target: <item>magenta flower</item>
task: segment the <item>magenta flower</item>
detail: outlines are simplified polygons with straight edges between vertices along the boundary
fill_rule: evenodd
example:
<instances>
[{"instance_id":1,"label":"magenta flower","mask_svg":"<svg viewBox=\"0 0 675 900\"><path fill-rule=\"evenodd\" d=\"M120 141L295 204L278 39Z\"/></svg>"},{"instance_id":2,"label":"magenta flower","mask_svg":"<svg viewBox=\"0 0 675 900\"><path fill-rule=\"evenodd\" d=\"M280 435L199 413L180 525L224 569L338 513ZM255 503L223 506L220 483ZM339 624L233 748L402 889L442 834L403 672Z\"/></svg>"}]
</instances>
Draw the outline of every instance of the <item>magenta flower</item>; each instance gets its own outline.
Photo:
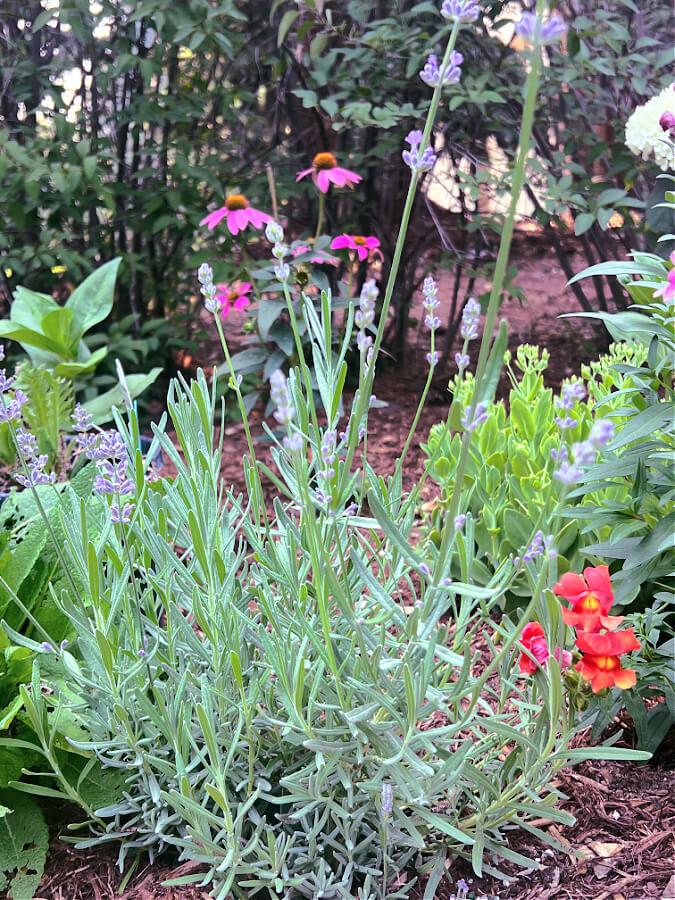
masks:
<instances>
[{"instance_id":1,"label":"magenta flower","mask_svg":"<svg viewBox=\"0 0 675 900\"><path fill-rule=\"evenodd\" d=\"M225 218L227 226L232 235L236 235L239 231L243 231L249 224L258 229L262 228L264 224L272 220L272 217L250 206L246 197L240 194L234 194L226 198L225 205L211 213L201 220L200 225L207 225L210 231Z\"/></svg>"},{"instance_id":2,"label":"magenta flower","mask_svg":"<svg viewBox=\"0 0 675 900\"><path fill-rule=\"evenodd\" d=\"M675 300L675 267L667 273L667 281L658 289L654 292L653 297L662 297L665 303L669 303ZM671 263L675 266L675 251L673 251L670 256Z\"/></svg>"},{"instance_id":3,"label":"magenta flower","mask_svg":"<svg viewBox=\"0 0 675 900\"><path fill-rule=\"evenodd\" d=\"M356 251L360 261L364 261L368 256L371 250L373 250L379 253L380 241L376 238L372 236L353 235L343 234L335 238L330 245L332 249L348 249Z\"/></svg>"},{"instance_id":4,"label":"magenta flower","mask_svg":"<svg viewBox=\"0 0 675 900\"><path fill-rule=\"evenodd\" d=\"M322 193L326 193L331 183L338 187L351 187L361 181L362 177L351 171L338 166L336 158L331 152L322 152L315 155L311 168L298 173L296 182L311 174L314 182Z\"/></svg>"},{"instance_id":5,"label":"magenta flower","mask_svg":"<svg viewBox=\"0 0 675 900\"><path fill-rule=\"evenodd\" d=\"M221 284L217 285L216 299L220 302L221 318L226 319L232 307L238 310L244 309L251 302L247 295L252 290L252 285L249 281L232 287L225 284Z\"/></svg>"}]
</instances>

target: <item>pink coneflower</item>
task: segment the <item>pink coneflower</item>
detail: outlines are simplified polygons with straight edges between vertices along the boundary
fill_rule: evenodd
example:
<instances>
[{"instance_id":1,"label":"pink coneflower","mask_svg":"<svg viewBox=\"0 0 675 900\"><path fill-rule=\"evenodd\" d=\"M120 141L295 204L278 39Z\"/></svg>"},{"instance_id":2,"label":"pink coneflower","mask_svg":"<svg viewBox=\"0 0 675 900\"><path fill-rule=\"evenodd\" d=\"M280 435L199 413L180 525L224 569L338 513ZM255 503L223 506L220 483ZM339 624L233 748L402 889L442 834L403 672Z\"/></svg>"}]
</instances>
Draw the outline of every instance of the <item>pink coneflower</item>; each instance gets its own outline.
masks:
<instances>
[{"instance_id":1,"label":"pink coneflower","mask_svg":"<svg viewBox=\"0 0 675 900\"><path fill-rule=\"evenodd\" d=\"M675 268L672 268L667 274L665 283L653 293L653 298L662 297L664 302L669 304L671 302L675 299ZM673 251L670 256L671 263L675 266L675 251Z\"/></svg>"},{"instance_id":2,"label":"pink coneflower","mask_svg":"<svg viewBox=\"0 0 675 900\"><path fill-rule=\"evenodd\" d=\"M232 307L238 310L244 309L251 302L247 295L252 290L252 284L248 282L230 286L223 284L217 285L217 290L216 299L220 302L221 310L221 316L223 319L227 317Z\"/></svg>"},{"instance_id":3,"label":"pink coneflower","mask_svg":"<svg viewBox=\"0 0 675 900\"><path fill-rule=\"evenodd\" d=\"M322 152L315 155L312 163L312 167L297 174L296 182L300 180L311 173L314 182L322 193L326 193L331 183L339 187L347 186L351 187L361 181L362 177L351 171L338 166L336 158L331 152Z\"/></svg>"},{"instance_id":4,"label":"pink coneflower","mask_svg":"<svg viewBox=\"0 0 675 900\"><path fill-rule=\"evenodd\" d=\"M210 231L225 218L227 226L232 235L236 235L239 231L243 231L249 224L259 229L273 218L269 215L251 207L246 197L240 194L234 194L226 198L225 206L218 209L208 215L201 221L199 225L207 225Z\"/></svg>"},{"instance_id":5,"label":"pink coneflower","mask_svg":"<svg viewBox=\"0 0 675 900\"><path fill-rule=\"evenodd\" d=\"M335 266L339 264L339 260L335 257L322 250L315 250L312 245L315 240L312 238L307 238L305 243L299 243L291 249L293 258L316 252L317 256L311 256L309 260L310 264L330 264ZM307 260L303 260L301 264L306 264Z\"/></svg>"},{"instance_id":6,"label":"pink coneflower","mask_svg":"<svg viewBox=\"0 0 675 900\"><path fill-rule=\"evenodd\" d=\"M376 250L379 254L380 241L376 238L372 236L353 235L343 234L335 238L331 244L331 249L346 249L355 250L358 254L359 260L363 261L367 258L371 250Z\"/></svg>"}]
</instances>

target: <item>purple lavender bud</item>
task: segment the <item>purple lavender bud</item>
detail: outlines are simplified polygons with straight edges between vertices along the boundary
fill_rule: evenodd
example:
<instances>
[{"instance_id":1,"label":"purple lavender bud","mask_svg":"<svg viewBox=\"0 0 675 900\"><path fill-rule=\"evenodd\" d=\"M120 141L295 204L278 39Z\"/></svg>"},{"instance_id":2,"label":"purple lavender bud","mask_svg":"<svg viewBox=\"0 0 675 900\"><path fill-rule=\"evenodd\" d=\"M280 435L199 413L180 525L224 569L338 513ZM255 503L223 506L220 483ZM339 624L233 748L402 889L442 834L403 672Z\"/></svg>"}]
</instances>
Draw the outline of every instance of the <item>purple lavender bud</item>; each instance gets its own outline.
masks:
<instances>
[{"instance_id":1,"label":"purple lavender bud","mask_svg":"<svg viewBox=\"0 0 675 900\"><path fill-rule=\"evenodd\" d=\"M442 324L441 319L437 316L433 316L429 313L424 320L425 325L434 332Z\"/></svg>"},{"instance_id":2,"label":"purple lavender bud","mask_svg":"<svg viewBox=\"0 0 675 900\"><path fill-rule=\"evenodd\" d=\"M597 449L604 447L614 438L615 432L615 428L611 421L604 419L599 419L594 422L589 435L588 442Z\"/></svg>"},{"instance_id":3,"label":"purple lavender bud","mask_svg":"<svg viewBox=\"0 0 675 900\"><path fill-rule=\"evenodd\" d=\"M435 88L442 81L443 85L457 84L461 78L461 65L463 61L463 55L456 51L452 51L449 58L443 77L442 78L436 54L429 54L429 55L424 67L419 73L420 79L430 87Z\"/></svg>"},{"instance_id":4,"label":"purple lavender bud","mask_svg":"<svg viewBox=\"0 0 675 900\"><path fill-rule=\"evenodd\" d=\"M459 370L462 371L469 366L470 362L470 358L467 354L463 354L458 351L455 355L455 361Z\"/></svg>"},{"instance_id":5,"label":"purple lavender bud","mask_svg":"<svg viewBox=\"0 0 675 900\"><path fill-rule=\"evenodd\" d=\"M124 459L117 462L110 460L99 460L97 464L99 468L93 487L95 492L108 495L123 495L135 493L135 484L128 476L128 460Z\"/></svg>"},{"instance_id":6,"label":"purple lavender bud","mask_svg":"<svg viewBox=\"0 0 675 900\"><path fill-rule=\"evenodd\" d=\"M444 0L440 12L442 17L448 19L457 21L460 23L470 23L476 21L480 13L480 9L478 5L470 0Z\"/></svg>"},{"instance_id":7,"label":"purple lavender bud","mask_svg":"<svg viewBox=\"0 0 675 900\"><path fill-rule=\"evenodd\" d=\"M132 513L135 507L135 504L125 503L121 511L118 503L112 503L110 506L110 519L112 523L129 524Z\"/></svg>"},{"instance_id":8,"label":"purple lavender bud","mask_svg":"<svg viewBox=\"0 0 675 900\"><path fill-rule=\"evenodd\" d=\"M419 566L419 572L427 576L431 574L430 570L427 564L423 563L422 562Z\"/></svg>"},{"instance_id":9,"label":"purple lavender bud","mask_svg":"<svg viewBox=\"0 0 675 900\"><path fill-rule=\"evenodd\" d=\"M274 413L274 417L280 424L288 426L293 420L295 413L295 409L293 405L288 387L286 378L281 370L277 369L270 376L270 397L277 408Z\"/></svg>"},{"instance_id":10,"label":"purple lavender bud","mask_svg":"<svg viewBox=\"0 0 675 900\"><path fill-rule=\"evenodd\" d=\"M16 440L20 451L26 462L30 463L36 457L38 448L38 442L36 438L32 433L24 431L20 426L16 432Z\"/></svg>"},{"instance_id":11,"label":"purple lavender bud","mask_svg":"<svg viewBox=\"0 0 675 900\"><path fill-rule=\"evenodd\" d=\"M576 466L570 465L567 461L563 461L558 469L554 470L553 477L565 485L571 486L577 483L584 473Z\"/></svg>"},{"instance_id":12,"label":"purple lavender bud","mask_svg":"<svg viewBox=\"0 0 675 900\"><path fill-rule=\"evenodd\" d=\"M543 543L543 532L540 530L535 533L533 540L530 543L523 557L523 562L530 562L535 558L543 553L544 548Z\"/></svg>"},{"instance_id":13,"label":"purple lavender bud","mask_svg":"<svg viewBox=\"0 0 675 900\"><path fill-rule=\"evenodd\" d=\"M79 402L78 402L71 417L73 421L73 427L75 431L84 433L90 430L93 425L93 418Z\"/></svg>"},{"instance_id":14,"label":"purple lavender bud","mask_svg":"<svg viewBox=\"0 0 675 900\"><path fill-rule=\"evenodd\" d=\"M544 546L546 551L546 555L548 559L555 559L558 554L553 542L554 540L553 535L549 535L545 537Z\"/></svg>"},{"instance_id":15,"label":"purple lavender bud","mask_svg":"<svg viewBox=\"0 0 675 900\"><path fill-rule=\"evenodd\" d=\"M438 65L438 60L436 54L429 54L428 58L423 68L419 73L421 80L430 87L436 87L440 79L440 71Z\"/></svg>"},{"instance_id":16,"label":"purple lavender bud","mask_svg":"<svg viewBox=\"0 0 675 900\"><path fill-rule=\"evenodd\" d=\"M1 395L3 391L0 391L0 422L6 422L20 419L23 404L27 402L28 398L21 390L16 390L13 399L7 402Z\"/></svg>"},{"instance_id":17,"label":"purple lavender bud","mask_svg":"<svg viewBox=\"0 0 675 900\"><path fill-rule=\"evenodd\" d=\"M420 599L416 599L414 603L414 607L418 609L420 609L424 607L424 601Z\"/></svg>"},{"instance_id":18,"label":"purple lavender bud","mask_svg":"<svg viewBox=\"0 0 675 900\"><path fill-rule=\"evenodd\" d=\"M551 456L554 461L563 461L568 459L568 451L566 445L561 445L559 450L552 448L550 452Z\"/></svg>"},{"instance_id":19,"label":"purple lavender bud","mask_svg":"<svg viewBox=\"0 0 675 900\"><path fill-rule=\"evenodd\" d=\"M297 432L293 432L292 434L284 438L282 443L286 448L292 452L296 451L299 452L303 449L304 441L301 433Z\"/></svg>"},{"instance_id":20,"label":"purple lavender bud","mask_svg":"<svg viewBox=\"0 0 675 900\"><path fill-rule=\"evenodd\" d=\"M534 13L524 12L519 21L515 23L515 31L518 36L529 43L551 44L560 41L567 32L567 26L560 16L555 15L550 17L546 22L542 22Z\"/></svg>"},{"instance_id":21,"label":"purple lavender bud","mask_svg":"<svg viewBox=\"0 0 675 900\"><path fill-rule=\"evenodd\" d=\"M207 263L203 263L199 268L197 274L198 280L202 286L199 291L205 297L205 306L207 310L214 313L220 311L220 301L216 298L217 288L213 281L213 270Z\"/></svg>"},{"instance_id":22,"label":"purple lavender bud","mask_svg":"<svg viewBox=\"0 0 675 900\"><path fill-rule=\"evenodd\" d=\"M455 518L454 523L454 527L456 531L460 531L464 526L466 522L466 514L458 514Z\"/></svg>"},{"instance_id":23,"label":"purple lavender bud","mask_svg":"<svg viewBox=\"0 0 675 900\"><path fill-rule=\"evenodd\" d=\"M65 639L61 641L60 645L60 649L61 651L65 650L68 644L68 641L69 640Z\"/></svg>"},{"instance_id":24,"label":"purple lavender bud","mask_svg":"<svg viewBox=\"0 0 675 900\"><path fill-rule=\"evenodd\" d=\"M486 404L481 402L477 404L473 413L473 417L471 414L471 407L469 404L465 409L460 422L467 431L472 432L481 424L487 420L488 416L486 409Z\"/></svg>"},{"instance_id":25,"label":"purple lavender bud","mask_svg":"<svg viewBox=\"0 0 675 900\"><path fill-rule=\"evenodd\" d=\"M556 416L555 421L560 430L565 430L576 427L578 421L572 417L566 416L563 418Z\"/></svg>"},{"instance_id":26,"label":"purple lavender bud","mask_svg":"<svg viewBox=\"0 0 675 900\"><path fill-rule=\"evenodd\" d=\"M55 652L54 648L50 642L44 641L46 642L42 642L42 646L45 651L54 653Z\"/></svg>"},{"instance_id":27,"label":"purple lavender bud","mask_svg":"<svg viewBox=\"0 0 675 900\"><path fill-rule=\"evenodd\" d=\"M439 355L438 351L434 351L426 354L426 359L431 368L435 367L439 360Z\"/></svg>"},{"instance_id":28,"label":"purple lavender bud","mask_svg":"<svg viewBox=\"0 0 675 900\"><path fill-rule=\"evenodd\" d=\"M358 507L356 503L353 503L346 507L344 511L344 515L350 517L356 515L357 511L358 511Z\"/></svg>"},{"instance_id":29,"label":"purple lavender bud","mask_svg":"<svg viewBox=\"0 0 675 900\"><path fill-rule=\"evenodd\" d=\"M473 298L469 298L462 312L462 322L460 330L461 336L466 340L474 340L478 335L478 328L481 312L480 304Z\"/></svg>"},{"instance_id":30,"label":"purple lavender bud","mask_svg":"<svg viewBox=\"0 0 675 900\"><path fill-rule=\"evenodd\" d=\"M393 810L393 789L391 785L387 783L382 785L381 798L381 810L382 814L386 819L390 816Z\"/></svg>"},{"instance_id":31,"label":"purple lavender bud","mask_svg":"<svg viewBox=\"0 0 675 900\"><path fill-rule=\"evenodd\" d=\"M423 139L423 133L418 130L412 130L406 138L406 142L410 145L410 149L403 151L402 156L403 160L411 169L415 173L426 171L432 168L436 161L436 156L428 145L425 149L420 157L419 147Z\"/></svg>"},{"instance_id":32,"label":"purple lavender bud","mask_svg":"<svg viewBox=\"0 0 675 900\"><path fill-rule=\"evenodd\" d=\"M592 465L595 461L597 452L595 447L588 441L582 441L584 442L574 443L572 447L572 457L577 465L586 466Z\"/></svg>"},{"instance_id":33,"label":"purple lavender bud","mask_svg":"<svg viewBox=\"0 0 675 900\"><path fill-rule=\"evenodd\" d=\"M567 382L563 385L560 397L554 398L554 403L557 408L561 410L572 410L577 401L582 401L586 396L586 390L583 384L578 381Z\"/></svg>"},{"instance_id":34,"label":"purple lavender bud","mask_svg":"<svg viewBox=\"0 0 675 900\"><path fill-rule=\"evenodd\" d=\"M6 369L0 369L0 393L3 393L10 389L14 383L16 379L14 376L6 377ZM4 354L4 347L3 352Z\"/></svg>"}]
</instances>

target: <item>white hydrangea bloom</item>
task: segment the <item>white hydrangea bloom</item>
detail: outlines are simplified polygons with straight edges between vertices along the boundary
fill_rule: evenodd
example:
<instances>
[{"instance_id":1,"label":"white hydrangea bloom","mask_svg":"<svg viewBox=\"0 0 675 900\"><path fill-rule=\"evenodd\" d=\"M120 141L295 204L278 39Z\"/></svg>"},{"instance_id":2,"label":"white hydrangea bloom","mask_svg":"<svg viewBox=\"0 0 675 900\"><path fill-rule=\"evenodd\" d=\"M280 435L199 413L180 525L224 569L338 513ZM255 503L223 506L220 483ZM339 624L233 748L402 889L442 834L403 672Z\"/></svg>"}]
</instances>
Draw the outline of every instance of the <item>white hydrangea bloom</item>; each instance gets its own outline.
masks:
<instances>
[{"instance_id":1,"label":"white hydrangea bloom","mask_svg":"<svg viewBox=\"0 0 675 900\"><path fill-rule=\"evenodd\" d=\"M625 124L625 144L635 155L641 155L644 160L648 160L653 156L655 162L664 171L675 170L675 141L668 131L663 129L660 123L661 116L667 112L675 113L675 81L642 106L637 107Z\"/></svg>"}]
</instances>

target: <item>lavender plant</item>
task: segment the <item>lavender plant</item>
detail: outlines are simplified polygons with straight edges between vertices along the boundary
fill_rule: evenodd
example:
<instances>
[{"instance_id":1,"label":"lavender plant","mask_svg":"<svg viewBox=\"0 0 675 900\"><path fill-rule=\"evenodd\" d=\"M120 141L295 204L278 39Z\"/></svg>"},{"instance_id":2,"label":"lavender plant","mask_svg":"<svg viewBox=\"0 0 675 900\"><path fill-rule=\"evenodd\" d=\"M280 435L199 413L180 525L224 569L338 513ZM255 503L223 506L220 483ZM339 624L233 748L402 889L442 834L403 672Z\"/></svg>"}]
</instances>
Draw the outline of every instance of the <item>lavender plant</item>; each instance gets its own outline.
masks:
<instances>
[{"instance_id":1,"label":"lavender plant","mask_svg":"<svg viewBox=\"0 0 675 900\"><path fill-rule=\"evenodd\" d=\"M631 751L569 749L576 714L564 699L559 661L520 643L521 631L535 613L546 623L551 644L565 645L559 607L546 592L552 556L530 549L534 588L518 621L492 621L489 616L514 581L513 567L502 565L484 587L473 582L474 524L456 491L448 507L452 523L439 545L414 546L415 496L403 493L400 462L393 476L381 478L368 461L368 420L374 375L407 226L446 79L438 77L424 129L408 138L411 181L379 322L375 328L374 286L366 284L357 313L350 307L343 339L333 348L331 296L291 298L280 226L269 229L298 362L288 373L269 373L275 412L273 471L257 461L240 386L217 313L212 271L203 266L198 275L207 308L214 313L234 394L242 413L248 444L245 496L226 491L220 476L223 437L216 438L217 388L200 370L195 382L173 381L155 439L175 467L176 477L159 487L145 481L133 408L115 420L119 437L107 440L97 482L106 519L100 534L93 533L73 497L60 511L74 590L63 590L56 599L78 635L76 646L54 651L70 689L42 694L40 658L33 663L33 690L22 690L23 702L63 796L80 802L88 815L81 847L119 840L121 865L132 853L175 848L182 858L203 863L203 871L174 881L207 884L216 898L252 896L263 891L285 897L404 897L419 876L427 876L424 898L432 898L453 857L469 859L476 873L499 873L499 860L538 865L507 846L507 832L517 825L550 842L534 820L571 821L557 806L553 778L559 767L594 753L617 758L645 758ZM472 395L467 397L457 479L461 486L472 436L483 420L502 362L505 332L490 347L529 135L541 51L535 28L521 145L514 173L514 198L504 234ZM60 734L81 753L125 777L124 796L94 810L55 760L51 747ZM453 23L439 71L447 74L459 28L480 14L468 0L445 0L441 13ZM343 395L352 323L358 328L359 385L350 405ZM433 368L436 288L430 281L425 289ZM273 517L266 508L261 479L264 470L277 488ZM304 353L302 333L311 335L311 360ZM483 654L472 649L479 634L487 645ZM523 654L535 676L523 677ZM405 883L397 877L404 869L416 873ZM450 570L454 557L460 560L459 578ZM178 446L165 433L169 420ZM66 719L79 729L64 731Z\"/></svg>"}]
</instances>

